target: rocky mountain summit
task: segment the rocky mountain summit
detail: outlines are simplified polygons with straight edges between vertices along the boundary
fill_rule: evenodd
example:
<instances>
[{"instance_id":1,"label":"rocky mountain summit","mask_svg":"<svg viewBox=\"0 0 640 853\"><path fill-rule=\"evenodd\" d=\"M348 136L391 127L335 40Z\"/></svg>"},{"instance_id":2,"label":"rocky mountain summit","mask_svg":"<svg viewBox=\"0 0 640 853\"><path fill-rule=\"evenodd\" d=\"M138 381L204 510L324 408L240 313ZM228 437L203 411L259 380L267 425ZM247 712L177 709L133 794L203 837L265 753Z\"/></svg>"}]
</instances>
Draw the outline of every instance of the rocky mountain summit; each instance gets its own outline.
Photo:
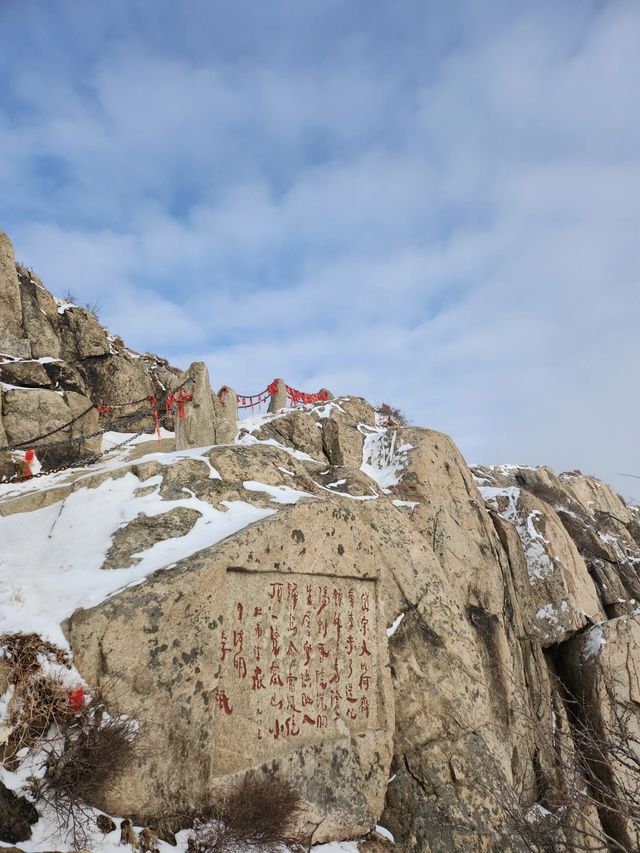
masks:
<instances>
[{"instance_id":1,"label":"rocky mountain summit","mask_svg":"<svg viewBox=\"0 0 640 853\"><path fill-rule=\"evenodd\" d=\"M20 681L15 663L20 636L43 642L27 677L58 680L69 697L104 697L109 718L136 721L136 756L90 786L89 808L100 810L104 836L88 838L92 850L119 837L105 815L156 831L161 853L185 844L183 832L230 786L245 778L293 784L303 800L294 830L307 846L352 840L351 850L392 849L375 825L386 828L402 851L640 850L640 511L593 477L522 466L469 467L450 438L432 430L383 422L363 398L345 397L275 409L236 421L234 393L212 394L203 365L182 373L154 356L139 356L107 333L87 310L58 304L34 275L16 267L8 241L3 238L0 286L2 445L16 444L57 427L70 412L167 394L189 378L189 398L156 438L146 399L109 422L113 431L44 456L45 474L0 485L0 648L0 739L6 759L0 777L0 839L29 851L51 849L52 806L25 784L30 771L48 784L41 739L20 740ZM100 415L92 408L60 438L97 432ZM150 435L126 418L144 412Z\"/></svg>"}]
</instances>

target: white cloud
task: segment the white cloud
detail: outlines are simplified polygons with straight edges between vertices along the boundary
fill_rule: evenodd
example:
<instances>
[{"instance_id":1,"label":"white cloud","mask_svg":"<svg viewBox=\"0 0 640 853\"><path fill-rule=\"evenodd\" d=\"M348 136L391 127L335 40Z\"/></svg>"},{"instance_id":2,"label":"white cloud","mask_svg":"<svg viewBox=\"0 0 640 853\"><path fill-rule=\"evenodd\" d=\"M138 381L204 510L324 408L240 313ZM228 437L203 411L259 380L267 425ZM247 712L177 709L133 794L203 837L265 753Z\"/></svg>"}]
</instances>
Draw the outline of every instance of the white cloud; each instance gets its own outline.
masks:
<instances>
[{"instance_id":1,"label":"white cloud","mask_svg":"<svg viewBox=\"0 0 640 853\"><path fill-rule=\"evenodd\" d=\"M44 87L37 68L12 69L13 91L25 108L0 112L0 182L12 212L6 224L19 250L55 291L69 287L103 303L103 317L135 348L159 350L180 362L206 357L216 384L230 383L244 393L261 390L275 374L311 389L324 386L398 404L417 422L449 431L472 461L520 461L591 470L633 495L636 483L616 477L616 471L640 466L632 428L640 413L631 377L639 362L640 117L635 104L640 80L640 10L636 3L622 1L570 9L539 3L518 14L513 4L489 3L481 16L467 3L460 20L430 20L420 4L401 4L415 13L413 27L401 19L387 32L374 14L353 31L342 4L334 7L336 33L343 15L346 36L321 53L308 50L312 28L304 15L288 20L291 32L278 32L277 18L266 23L273 50L251 30L236 37L253 46L236 55L222 41L209 49L187 11L170 50L156 31L149 41L124 23L78 76L66 67ZM102 19L78 28L99 41L109 31ZM428 30L431 54L421 55Z\"/></svg>"}]
</instances>

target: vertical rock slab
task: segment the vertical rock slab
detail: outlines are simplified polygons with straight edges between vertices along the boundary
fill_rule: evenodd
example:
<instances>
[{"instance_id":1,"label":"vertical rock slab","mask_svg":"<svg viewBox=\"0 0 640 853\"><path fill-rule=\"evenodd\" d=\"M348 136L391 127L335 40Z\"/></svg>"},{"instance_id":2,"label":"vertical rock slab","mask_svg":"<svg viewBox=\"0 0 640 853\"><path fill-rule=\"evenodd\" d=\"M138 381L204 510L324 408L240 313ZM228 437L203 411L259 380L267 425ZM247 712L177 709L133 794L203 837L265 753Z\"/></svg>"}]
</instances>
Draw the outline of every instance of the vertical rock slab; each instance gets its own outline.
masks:
<instances>
[{"instance_id":1,"label":"vertical rock slab","mask_svg":"<svg viewBox=\"0 0 640 853\"><path fill-rule=\"evenodd\" d=\"M217 433L217 443L229 443L234 439L238 429L237 425L238 417L238 401L236 392L231 388L227 386L223 386L217 396L220 404L221 411Z\"/></svg>"},{"instance_id":2,"label":"vertical rock slab","mask_svg":"<svg viewBox=\"0 0 640 853\"><path fill-rule=\"evenodd\" d=\"M38 277L25 268L20 266L17 271L22 305L22 320L25 333L30 341L33 358L47 357L58 359L61 353L59 334L60 317L55 300L46 289Z\"/></svg>"},{"instance_id":3,"label":"vertical rock slab","mask_svg":"<svg viewBox=\"0 0 640 853\"><path fill-rule=\"evenodd\" d=\"M14 253L12 243L6 234L0 230L0 352L20 358L31 358L31 347L29 341L25 337L22 325L22 308Z\"/></svg>"},{"instance_id":4,"label":"vertical rock slab","mask_svg":"<svg viewBox=\"0 0 640 853\"><path fill-rule=\"evenodd\" d=\"M271 413L277 412L287 407L287 399L286 384L283 379L279 378L275 380L276 390L272 396L269 403L268 410Z\"/></svg>"},{"instance_id":5,"label":"vertical rock slab","mask_svg":"<svg viewBox=\"0 0 640 853\"><path fill-rule=\"evenodd\" d=\"M364 437L358 426L362 425L375 426L375 414L372 406L362 398L348 397L334 401L325 406L328 416L320 419L323 426L322 435L325 455L332 465L344 466L359 469L363 460Z\"/></svg>"},{"instance_id":6,"label":"vertical rock slab","mask_svg":"<svg viewBox=\"0 0 640 853\"><path fill-rule=\"evenodd\" d=\"M192 398L184 407L183 417L175 416L176 450L208 446L215 444L219 415L216 411L211 388L208 371L204 362L196 362L190 366L185 375L189 377L191 381L185 386L185 390Z\"/></svg>"},{"instance_id":7,"label":"vertical rock slab","mask_svg":"<svg viewBox=\"0 0 640 853\"><path fill-rule=\"evenodd\" d=\"M588 619L601 620L605 618L594 583L575 545L555 512L549 505L523 490L515 487L481 487L481 491L489 507L506 522L512 525L517 539L502 528L503 542L509 553L512 567L522 566L527 570L524 578L518 572L518 581L527 629L546 647L564 641L587 624Z\"/></svg>"}]
</instances>

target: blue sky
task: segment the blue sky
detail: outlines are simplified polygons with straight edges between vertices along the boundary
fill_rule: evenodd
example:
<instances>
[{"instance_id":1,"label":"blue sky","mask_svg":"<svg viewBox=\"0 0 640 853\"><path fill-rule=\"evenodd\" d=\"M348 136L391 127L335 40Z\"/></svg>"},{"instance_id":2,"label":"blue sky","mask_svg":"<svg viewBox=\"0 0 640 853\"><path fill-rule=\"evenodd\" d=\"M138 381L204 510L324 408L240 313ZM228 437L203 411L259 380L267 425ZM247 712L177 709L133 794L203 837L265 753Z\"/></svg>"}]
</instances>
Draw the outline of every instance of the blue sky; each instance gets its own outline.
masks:
<instances>
[{"instance_id":1,"label":"blue sky","mask_svg":"<svg viewBox=\"0 0 640 853\"><path fill-rule=\"evenodd\" d=\"M58 294L70 289L83 301L99 300L102 320L135 348L160 352L181 367L198 358L207 361L215 387L228 383L244 393L258 392L276 375L307 391L323 387L401 406L413 422L452 434L469 462L543 464L600 475L625 494L640 497L640 482L617 473L639 474L640 258L640 6L637 2L537 1L329 0L234 2L219 0L55 0L0 0L0 225L13 238L17 254Z\"/></svg>"}]
</instances>

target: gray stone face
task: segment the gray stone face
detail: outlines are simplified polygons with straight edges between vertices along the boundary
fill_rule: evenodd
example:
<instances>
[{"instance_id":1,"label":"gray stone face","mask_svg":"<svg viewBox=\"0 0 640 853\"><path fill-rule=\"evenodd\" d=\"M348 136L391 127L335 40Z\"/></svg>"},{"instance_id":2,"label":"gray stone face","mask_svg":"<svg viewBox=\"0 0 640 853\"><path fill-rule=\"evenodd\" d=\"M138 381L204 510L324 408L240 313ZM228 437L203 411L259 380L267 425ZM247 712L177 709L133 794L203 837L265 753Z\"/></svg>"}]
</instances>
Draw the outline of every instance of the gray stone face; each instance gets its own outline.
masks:
<instances>
[{"instance_id":1,"label":"gray stone face","mask_svg":"<svg viewBox=\"0 0 640 853\"><path fill-rule=\"evenodd\" d=\"M36 361L18 361L10 362L0 363L0 381L12 385L31 387L52 388L52 382L43 365Z\"/></svg>"},{"instance_id":2,"label":"gray stone face","mask_svg":"<svg viewBox=\"0 0 640 853\"><path fill-rule=\"evenodd\" d=\"M0 351L18 357L24 357L23 353L28 349L27 358L31 355L30 348L26 342L22 322L22 308L14 254L11 242L6 234L0 231Z\"/></svg>"}]
</instances>

